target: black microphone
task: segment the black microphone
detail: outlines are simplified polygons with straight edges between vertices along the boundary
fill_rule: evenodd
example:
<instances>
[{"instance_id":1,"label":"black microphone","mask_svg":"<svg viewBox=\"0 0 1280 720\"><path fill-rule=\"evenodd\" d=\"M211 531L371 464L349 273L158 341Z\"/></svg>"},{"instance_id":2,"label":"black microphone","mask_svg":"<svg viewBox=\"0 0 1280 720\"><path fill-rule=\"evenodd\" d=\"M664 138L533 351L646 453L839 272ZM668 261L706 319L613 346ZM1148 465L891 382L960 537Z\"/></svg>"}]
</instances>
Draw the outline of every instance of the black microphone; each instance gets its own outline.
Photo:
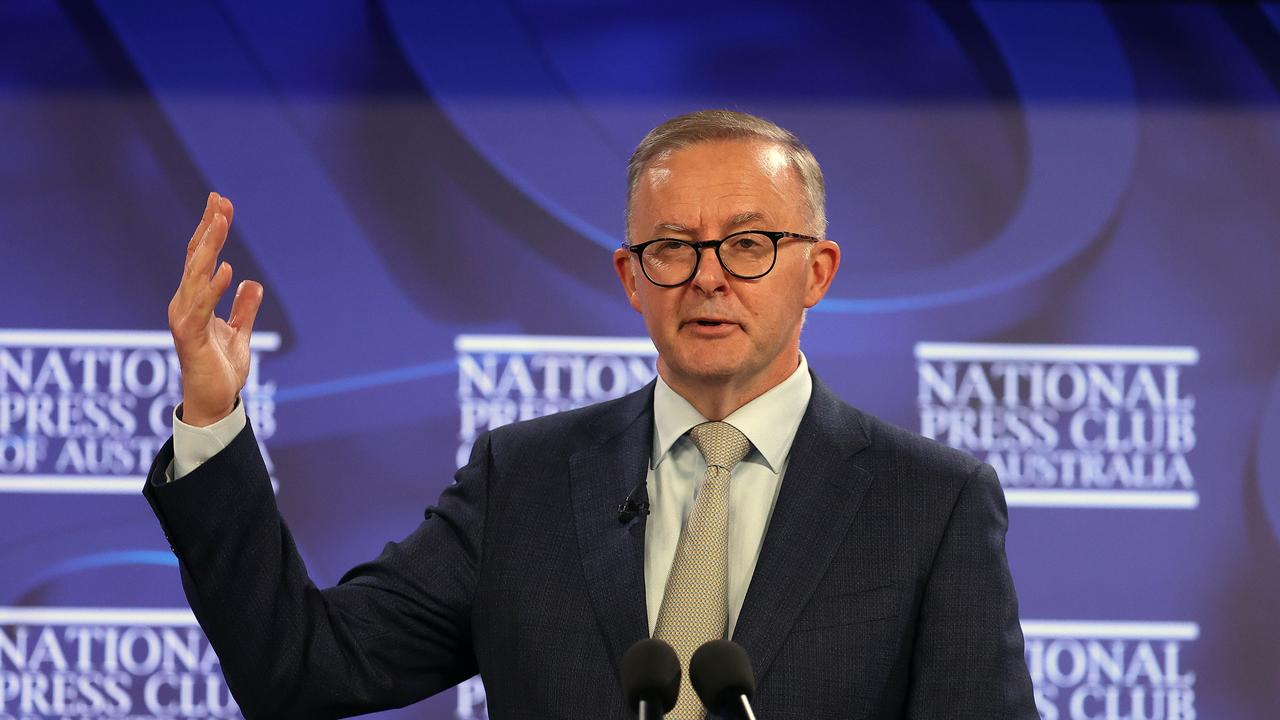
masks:
<instances>
[{"instance_id":1,"label":"black microphone","mask_svg":"<svg viewBox=\"0 0 1280 720\"><path fill-rule=\"evenodd\" d=\"M631 646L621 659L621 674L624 697L628 707L637 708L639 720L659 720L676 705L680 687L681 669L677 655L670 645L658 639L642 639Z\"/></svg>"},{"instance_id":2,"label":"black microphone","mask_svg":"<svg viewBox=\"0 0 1280 720\"><path fill-rule=\"evenodd\" d=\"M642 482L629 492L626 498L617 508L619 522L624 524L629 522L638 515L647 516L650 512L650 505L647 500L641 501L634 500L635 495L646 488L647 482Z\"/></svg>"},{"instance_id":3,"label":"black microphone","mask_svg":"<svg viewBox=\"0 0 1280 720\"><path fill-rule=\"evenodd\" d=\"M709 712L749 720L756 720L750 701L754 694L755 682L749 658L742 647L730 640L713 640L702 645L693 655L690 661L689 675L691 684Z\"/></svg>"}]
</instances>

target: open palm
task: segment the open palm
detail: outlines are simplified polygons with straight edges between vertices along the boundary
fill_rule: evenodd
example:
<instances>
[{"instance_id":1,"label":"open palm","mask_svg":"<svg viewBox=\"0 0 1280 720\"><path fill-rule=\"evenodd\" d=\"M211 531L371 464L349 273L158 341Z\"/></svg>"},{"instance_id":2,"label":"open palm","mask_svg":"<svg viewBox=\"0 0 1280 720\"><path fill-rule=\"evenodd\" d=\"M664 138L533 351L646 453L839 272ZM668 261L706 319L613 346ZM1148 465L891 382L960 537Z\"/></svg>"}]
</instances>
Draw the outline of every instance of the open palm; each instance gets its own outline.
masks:
<instances>
[{"instance_id":1,"label":"open palm","mask_svg":"<svg viewBox=\"0 0 1280 720\"><path fill-rule=\"evenodd\" d=\"M168 309L168 319L182 371L183 397L183 422L200 427L215 422L230 413L247 378L250 360L249 343L255 319L263 297L262 284L246 280L238 287L229 318L224 320L213 315L216 305L231 283L233 270L227 262L218 263L218 256L226 241L234 210L230 200L211 192L201 220L188 245L183 276Z\"/></svg>"}]
</instances>

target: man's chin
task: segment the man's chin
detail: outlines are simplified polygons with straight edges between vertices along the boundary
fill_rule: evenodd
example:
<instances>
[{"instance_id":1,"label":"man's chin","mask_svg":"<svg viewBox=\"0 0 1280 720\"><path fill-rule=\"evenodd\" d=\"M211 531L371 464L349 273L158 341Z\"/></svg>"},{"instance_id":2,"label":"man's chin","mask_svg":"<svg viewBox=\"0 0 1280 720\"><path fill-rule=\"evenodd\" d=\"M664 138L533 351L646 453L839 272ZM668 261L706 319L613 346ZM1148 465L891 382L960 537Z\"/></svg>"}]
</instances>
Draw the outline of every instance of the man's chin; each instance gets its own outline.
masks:
<instances>
[{"instance_id":1,"label":"man's chin","mask_svg":"<svg viewBox=\"0 0 1280 720\"><path fill-rule=\"evenodd\" d=\"M673 374L685 380L708 384L718 384L730 381L742 373L742 364L726 357L703 358L688 358L681 362L668 362L667 366Z\"/></svg>"}]
</instances>

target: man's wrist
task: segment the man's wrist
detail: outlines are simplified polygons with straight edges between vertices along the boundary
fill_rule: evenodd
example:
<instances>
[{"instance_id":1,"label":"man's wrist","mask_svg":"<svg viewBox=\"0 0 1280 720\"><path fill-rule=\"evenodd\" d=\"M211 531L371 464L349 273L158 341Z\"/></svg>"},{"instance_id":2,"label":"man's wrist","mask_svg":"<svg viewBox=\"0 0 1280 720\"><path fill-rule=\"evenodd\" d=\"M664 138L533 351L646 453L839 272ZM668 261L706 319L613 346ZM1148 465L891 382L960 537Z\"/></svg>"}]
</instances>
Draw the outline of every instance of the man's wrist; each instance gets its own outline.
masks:
<instances>
[{"instance_id":1,"label":"man's wrist","mask_svg":"<svg viewBox=\"0 0 1280 720\"><path fill-rule=\"evenodd\" d=\"M177 480L190 473L230 444L245 426L247 419L243 406L238 399L228 416L204 427L193 426L182 419L182 408L180 404L174 411L173 437L174 461L172 472L172 479Z\"/></svg>"},{"instance_id":2,"label":"man's wrist","mask_svg":"<svg viewBox=\"0 0 1280 720\"><path fill-rule=\"evenodd\" d=\"M235 410L239 403L238 395L234 402L228 406L220 413L194 412L190 411L185 402L180 403L175 409L177 419L189 426L199 428L210 426L228 417Z\"/></svg>"}]
</instances>

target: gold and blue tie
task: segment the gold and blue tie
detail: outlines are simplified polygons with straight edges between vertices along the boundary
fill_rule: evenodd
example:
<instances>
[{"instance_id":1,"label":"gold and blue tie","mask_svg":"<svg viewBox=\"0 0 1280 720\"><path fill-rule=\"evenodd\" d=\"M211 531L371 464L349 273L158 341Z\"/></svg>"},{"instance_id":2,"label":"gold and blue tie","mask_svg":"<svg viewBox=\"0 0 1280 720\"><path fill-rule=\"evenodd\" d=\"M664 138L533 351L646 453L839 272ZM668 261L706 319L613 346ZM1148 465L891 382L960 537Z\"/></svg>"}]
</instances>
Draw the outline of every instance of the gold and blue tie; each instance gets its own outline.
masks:
<instances>
[{"instance_id":1,"label":"gold and blue tie","mask_svg":"<svg viewBox=\"0 0 1280 720\"><path fill-rule=\"evenodd\" d=\"M691 428L689 435L706 460L707 470L690 515L680 536L655 627L654 637L671 644L681 662L683 672L678 703L666 717L678 720L699 720L706 715L689 682L689 661L694 651L707 641L725 638L728 617L727 610L728 524L730 479L733 468L746 456L751 444L738 429L725 422L709 422Z\"/></svg>"}]
</instances>

